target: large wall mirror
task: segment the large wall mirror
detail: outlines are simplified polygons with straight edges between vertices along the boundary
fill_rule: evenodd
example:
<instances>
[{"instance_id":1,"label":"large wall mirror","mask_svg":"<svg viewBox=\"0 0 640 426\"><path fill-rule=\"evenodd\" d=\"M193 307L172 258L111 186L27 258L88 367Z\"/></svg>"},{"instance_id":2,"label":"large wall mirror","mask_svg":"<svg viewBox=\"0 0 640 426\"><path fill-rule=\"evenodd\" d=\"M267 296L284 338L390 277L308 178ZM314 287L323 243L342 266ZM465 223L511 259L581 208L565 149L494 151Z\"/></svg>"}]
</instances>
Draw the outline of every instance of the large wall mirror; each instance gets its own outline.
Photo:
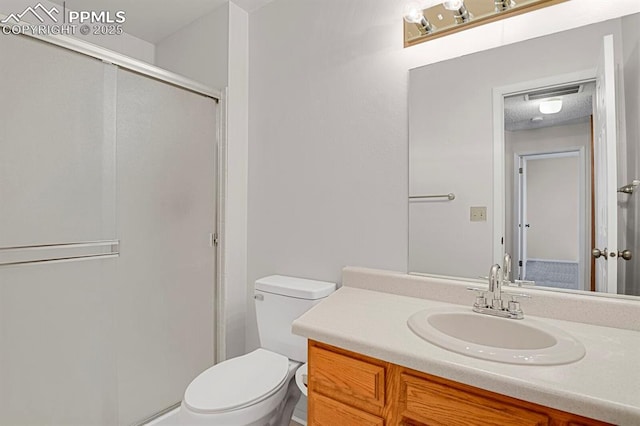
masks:
<instances>
[{"instance_id":1,"label":"large wall mirror","mask_svg":"<svg viewBox=\"0 0 640 426\"><path fill-rule=\"evenodd\" d=\"M640 13L626 16L410 70L409 102L409 272L474 279L487 275L490 265L501 262L505 252L513 258L512 280L528 281L540 288L585 291L640 296L640 149Z\"/></svg>"}]
</instances>

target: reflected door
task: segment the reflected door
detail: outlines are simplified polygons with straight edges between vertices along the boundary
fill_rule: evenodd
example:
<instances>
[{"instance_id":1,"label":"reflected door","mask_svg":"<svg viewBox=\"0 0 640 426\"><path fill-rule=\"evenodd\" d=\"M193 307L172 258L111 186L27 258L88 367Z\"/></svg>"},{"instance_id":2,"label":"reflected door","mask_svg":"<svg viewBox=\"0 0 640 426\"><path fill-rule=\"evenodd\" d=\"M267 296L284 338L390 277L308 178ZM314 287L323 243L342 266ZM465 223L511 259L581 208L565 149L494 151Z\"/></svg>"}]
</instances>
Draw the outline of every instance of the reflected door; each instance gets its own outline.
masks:
<instances>
[{"instance_id":1,"label":"reflected door","mask_svg":"<svg viewBox=\"0 0 640 426\"><path fill-rule=\"evenodd\" d=\"M596 290L602 292L617 293L617 188L617 162L616 145L617 141L616 116L614 40L612 35L606 35L603 40L603 47L600 55L596 78L596 96L594 102L594 169L595 181L594 185L595 231L595 256L599 256L595 261Z\"/></svg>"}]
</instances>

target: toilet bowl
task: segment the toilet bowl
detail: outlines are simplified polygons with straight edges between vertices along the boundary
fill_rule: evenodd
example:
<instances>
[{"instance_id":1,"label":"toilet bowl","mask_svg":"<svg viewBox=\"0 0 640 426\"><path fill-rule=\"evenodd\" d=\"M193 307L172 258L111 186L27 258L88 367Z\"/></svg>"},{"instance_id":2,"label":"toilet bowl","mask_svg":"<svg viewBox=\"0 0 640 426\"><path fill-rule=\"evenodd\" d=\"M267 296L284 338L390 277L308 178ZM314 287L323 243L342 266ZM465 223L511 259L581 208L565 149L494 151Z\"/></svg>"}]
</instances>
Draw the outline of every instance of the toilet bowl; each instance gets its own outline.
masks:
<instances>
[{"instance_id":1,"label":"toilet bowl","mask_svg":"<svg viewBox=\"0 0 640 426\"><path fill-rule=\"evenodd\" d=\"M301 393L295 379L296 370L307 361L306 339L291 334L291 322L335 290L335 284L325 282L280 276L269 276L256 281L255 303L261 347L250 353L228 360L209 368L196 377L186 389L179 414L179 424L183 426L191 425L196 426L288 426L294 409Z\"/></svg>"}]
</instances>

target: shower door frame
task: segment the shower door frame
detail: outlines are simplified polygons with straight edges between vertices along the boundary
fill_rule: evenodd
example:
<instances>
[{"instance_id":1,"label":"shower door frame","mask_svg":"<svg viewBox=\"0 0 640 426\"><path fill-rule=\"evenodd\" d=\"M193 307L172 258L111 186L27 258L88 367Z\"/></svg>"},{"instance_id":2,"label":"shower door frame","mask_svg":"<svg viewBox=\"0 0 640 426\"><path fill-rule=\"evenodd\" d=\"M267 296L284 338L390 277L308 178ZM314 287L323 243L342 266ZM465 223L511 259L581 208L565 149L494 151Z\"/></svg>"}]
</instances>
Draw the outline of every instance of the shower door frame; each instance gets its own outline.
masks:
<instances>
[{"instance_id":1,"label":"shower door frame","mask_svg":"<svg viewBox=\"0 0 640 426\"><path fill-rule=\"evenodd\" d=\"M40 35L29 33L24 33L17 35L35 39L67 49L120 67L173 85L214 99L219 103L222 99L222 94L221 90L215 89L180 75L133 58L72 37L61 35ZM5 27L12 27L7 23L0 22L0 28ZM5 20L8 16L0 13L0 21Z\"/></svg>"}]
</instances>

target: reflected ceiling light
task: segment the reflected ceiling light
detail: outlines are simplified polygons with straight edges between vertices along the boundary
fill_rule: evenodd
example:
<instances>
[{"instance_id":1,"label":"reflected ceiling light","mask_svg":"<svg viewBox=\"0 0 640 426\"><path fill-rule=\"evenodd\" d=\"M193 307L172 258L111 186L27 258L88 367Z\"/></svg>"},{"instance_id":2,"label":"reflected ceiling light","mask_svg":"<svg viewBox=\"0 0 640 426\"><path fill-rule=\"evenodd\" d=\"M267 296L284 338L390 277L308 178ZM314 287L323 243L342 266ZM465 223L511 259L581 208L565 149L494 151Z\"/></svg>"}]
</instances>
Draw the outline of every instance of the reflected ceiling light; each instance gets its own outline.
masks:
<instances>
[{"instance_id":1,"label":"reflected ceiling light","mask_svg":"<svg viewBox=\"0 0 640 426\"><path fill-rule=\"evenodd\" d=\"M471 18L471 16L466 8L463 0L449 0L442 3L446 9L454 12L454 17L457 24L468 22Z\"/></svg>"},{"instance_id":2,"label":"reflected ceiling light","mask_svg":"<svg viewBox=\"0 0 640 426\"><path fill-rule=\"evenodd\" d=\"M420 2L416 1L410 1L405 4L403 12L403 17L406 22L416 24L418 28L422 34L428 34L432 32L435 28L424 16L423 9L425 9L425 5Z\"/></svg>"},{"instance_id":3,"label":"reflected ceiling light","mask_svg":"<svg viewBox=\"0 0 640 426\"><path fill-rule=\"evenodd\" d=\"M511 0L494 0L495 11L497 12L501 12L506 10L514 6L515 6L515 1Z\"/></svg>"},{"instance_id":4,"label":"reflected ceiling light","mask_svg":"<svg viewBox=\"0 0 640 426\"><path fill-rule=\"evenodd\" d=\"M554 114L560 112L562 108L562 99L556 98L558 99L552 99L545 101L541 102L539 106L539 111L543 114Z\"/></svg>"}]
</instances>

